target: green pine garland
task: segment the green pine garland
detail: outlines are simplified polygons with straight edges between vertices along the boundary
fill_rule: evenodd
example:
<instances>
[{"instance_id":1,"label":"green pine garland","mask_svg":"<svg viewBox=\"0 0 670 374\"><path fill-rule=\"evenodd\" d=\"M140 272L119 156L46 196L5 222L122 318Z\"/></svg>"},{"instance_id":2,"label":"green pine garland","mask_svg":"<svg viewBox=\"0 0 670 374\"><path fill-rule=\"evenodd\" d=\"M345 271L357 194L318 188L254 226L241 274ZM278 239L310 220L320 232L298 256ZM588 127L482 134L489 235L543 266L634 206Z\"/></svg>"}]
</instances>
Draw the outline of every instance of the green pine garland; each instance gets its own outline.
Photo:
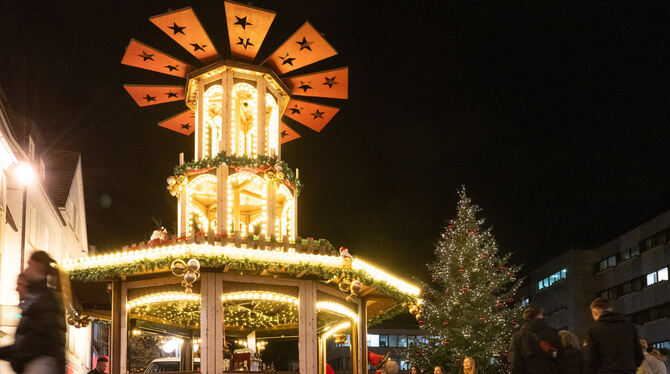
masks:
<instances>
[{"instance_id":1,"label":"green pine garland","mask_svg":"<svg viewBox=\"0 0 670 374\"><path fill-rule=\"evenodd\" d=\"M242 156L231 155L227 155L224 150L212 158L208 157L198 160L191 161L174 167L174 173L175 177L186 174L191 170L198 170L208 168L215 168L222 164L246 168L258 168L264 166L274 167L277 163L280 165L287 181L292 184L294 189L299 193L303 185L296 176L295 172L290 168L286 162L279 160L275 157L260 155L254 158Z\"/></svg>"},{"instance_id":2,"label":"green pine garland","mask_svg":"<svg viewBox=\"0 0 670 374\"><path fill-rule=\"evenodd\" d=\"M302 263L298 264L286 264L279 262L268 262L233 259L223 255L216 256L195 256L188 258L180 258L184 260L194 258L200 261L202 268L215 271L220 271L226 268L230 271L249 272L258 273L265 270L272 272L280 269L284 272L293 276L303 273L311 273L324 280L332 279L343 274L352 279L359 279L362 283L376 288L379 293L400 302L415 302L414 298L401 292L395 288L383 282L373 279L365 271L342 268L336 268ZM156 271L163 269L167 272L171 263L179 258L172 255L157 259L138 261L128 264L102 266L71 270L69 274L71 280L87 282L97 282L111 279L115 279L141 272Z\"/></svg>"}]
</instances>

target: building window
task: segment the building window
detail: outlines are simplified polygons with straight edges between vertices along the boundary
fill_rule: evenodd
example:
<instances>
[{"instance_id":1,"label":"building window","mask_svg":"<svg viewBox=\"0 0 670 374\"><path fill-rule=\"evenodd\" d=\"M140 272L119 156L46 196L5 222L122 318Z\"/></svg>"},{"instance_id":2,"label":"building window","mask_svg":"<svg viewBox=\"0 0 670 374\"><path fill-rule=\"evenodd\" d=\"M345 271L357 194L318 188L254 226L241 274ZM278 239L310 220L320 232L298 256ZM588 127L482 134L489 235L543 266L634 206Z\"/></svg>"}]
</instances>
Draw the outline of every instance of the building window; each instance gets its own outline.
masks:
<instances>
[{"instance_id":1,"label":"building window","mask_svg":"<svg viewBox=\"0 0 670 374\"><path fill-rule=\"evenodd\" d=\"M657 274L656 272L652 272L652 273L647 274L647 286L649 286L656 283L657 281Z\"/></svg>"},{"instance_id":2,"label":"building window","mask_svg":"<svg viewBox=\"0 0 670 374\"><path fill-rule=\"evenodd\" d=\"M389 347L397 347L398 345L398 336L396 335L389 335Z\"/></svg>"},{"instance_id":3,"label":"building window","mask_svg":"<svg viewBox=\"0 0 670 374\"><path fill-rule=\"evenodd\" d=\"M611 267L615 267L617 264L617 255L613 255L609 257L600 261L598 267L597 271L602 271L606 269Z\"/></svg>"},{"instance_id":4,"label":"building window","mask_svg":"<svg viewBox=\"0 0 670 374\"><path fill-rule=\"evenodd\" d=\"M556 282L567 277L567 269L562 269L538 282L538 290L551 286Z\"/></svg>"},{"instance_id":5,"label":"building window","mask_svg":"<svg viewBox=\"0 0 670 374\"><path fill-rule=\"evenodd\" d=\"M377 334L368 334L367 337L367 346L370 347L379 347L379 335Z\"/></svg>"},{"instance_id":6,"label":"building window","mask_svg":"<svg viewBox=\"0 0 670 374\"><path fill-rule=\"evenodd\" d=\"M657 271L647 274L646 281L646 285L649 286L656 283L663 281L667 281L668 279L668 269L669 268L665 267Z\"/></svg>"},{"instance_id":7,"label":"building window","mask_svg":"<svg viewBox=\"0 0 670 374\"><path fill-rule=\"evenodd\" d=\"M398 338L398 347L407 347L407 336L405 335L399 335Z\"/></svg>"},{"instance_id":8,"label":"building window","mask_svg":"<svg viewBox=\"0 0 670 374\"><path fill-rule=\"evenodd\" d=\"M622 252L622 258L625 260L638 256L640 252L639 245L634 245L636 246L630 247L628 248L623 251Z\"/></svg>"},{"instance_id":9,"label":"building window","mask_svg":"<svg viewBox=\"0 0 670 374\"><path fill-rule=\"evenodd\" d=\"M382 347L388 347L388 335L380 335L379 338L379 346Z\"/></svg>"}]
</instances>

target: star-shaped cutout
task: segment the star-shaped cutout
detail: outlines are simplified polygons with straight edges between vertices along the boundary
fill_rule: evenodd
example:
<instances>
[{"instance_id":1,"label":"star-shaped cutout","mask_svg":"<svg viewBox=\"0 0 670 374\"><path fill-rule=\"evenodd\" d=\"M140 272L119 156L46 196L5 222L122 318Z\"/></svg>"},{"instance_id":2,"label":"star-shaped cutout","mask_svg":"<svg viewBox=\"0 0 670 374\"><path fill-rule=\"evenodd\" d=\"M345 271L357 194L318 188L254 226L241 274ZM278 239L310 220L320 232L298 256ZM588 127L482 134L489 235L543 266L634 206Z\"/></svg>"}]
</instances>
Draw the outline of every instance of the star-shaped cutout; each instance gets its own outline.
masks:
<instances>
[{"instance_id":1,"label":"star-shaped cutout","mask_svg":"<svg viewBox=\"0 0 670 374\"><path fill-rule=\"evenodd\" d=\"M288 132L285 130L283 130L280 134L280 135L282 139L287 136L288 136Z\"/></svg>"},{"instance_id":2,"label":"star-shaped cutout","mask_svg":"<svg viewBox=\"0 0 670 374\"><path fill-rule=\"evenodd\" d=\"M146 53L143 49L142 54L138 55L139 56L143 58L143 61L145 61L149 60L154 61L153 57L154 55L155 54L150 54Z\"/></svg>"},{"instance_id":3,"label":"star-shaped cutout","mask_svg":"<svg viewBox=\"0 0 670 374\"><path fill-rule=\"evenodd\" d=\"M175 99L178 95L177 93L171 92L167 92L166 94L168 98L172 98L174 97Z\"/></svg>"},{"instance_id":4,"label":"star-shaped cutout","mask_svg":"<svg viewBox=\"0 0 670 374\"><path fill-rule=\"evenodd\" d=\"M235 44L240 45L242 45L246 51L247 47L248 46L253 46L255 45L250 42L250 38L247 38L245 42L244 39L238 36L239 42Z\"/></svg>"},{"instance_id":5,"label":"star-shaped cutout","mask_svg":"<svg viewBox=\"0 0 670 374\"><path fill-rule=\"evenodd\" d=\"M151 96L148 94L142 99L145 99L147 102L156 101L156 97L155 96Z\"/></svg>"},{"instance_id":6,"label":"star-shaped cutout","mask_svg":"<svg viewBox=\"0 0 670 374\"><path fill-rule=\"evenodd\" d=\"M184 35L186 34L182 31L187 27L182 27L173 22L173 26L168 26L168 28L173 30L173 35L175 35L179 33L180 33Z\"/></svg>"},{"instance_id":7,"label":"star-shaped cutout","mask_svg":"<svg viewBox=\"0 0 670 374\"><path fill-rule=\"evenodd\" d=\"M193 52L200 50L204 52L205 52L205 50L204 48L208 46L206 45L200 45L196 42L197 43L190 43L190 45L194 47L194 51Z\"/></svg>"},{"instance_id":8,"label":"star-shaped cutout","mask_svg":"<svg viewBox=\"0 0 670 374\"><path fill-rule=\"evenodd\" d=\"M236 20L237 19L235 23L234 21L234 25L238 25L242 26L243 29L246 29L246 26L250 26L253 25L249 22L247 22L247 17L239 17L235 16Z\"/></svg>"},{"instance_id":9,"label":"star-shaped cutout","mask_svg":"<svg viewBox=\"0 0 670 374\"><path fill-rule=\"evenodd\" d=\"M310 114L315 118L312 119L323 118L323 114L326 112L320 112L317 107L315 112Z\"/></svg>"},{"instance_id":10,"label":"star-shaped cutout","mask_svg":"<svg viewBox=\"0 0 670 374\"><path fill-rule=\"evenodd\" d=\"M297 104L292 108L289 108L289 109L291 112L291 114L301 114L301 109L304 109L301 107L300 109Z\"/></svg>"},{"instance_id":11,"label":"star-shaped cutout","mask_svg":"<svg viewBox=\"0 0 670 374\"><path fill-rule=\"evenodd\" d=\"M163 67L168 68L170 72L174 70L179 71L178 66L179 65L167 65Z\"/></svg>"},{"instance_id":12,"label":"star-shaped cutout","mask_svg":"<svg viewBox=\"0 0 670 374\"><path fill-rule=\"evenodd\" d=\"M184 123L186 124L180 124L181 128L182 129L189 130L191 126L189 123Z\"/></svg>"},{"instance_id":13,"label":"star-shaped cutout","mask_svg":"<svg viewBox=\"0 0 670 374\"><path fill-rule=\"evenodd\" d=\"M300 51L304 49L306 49L310 51L312 51L311 46L314 42L308 42L304 36L302 40L303 41L297 41L296 43L300 45Z\"/></svg>"},{"instance_id":14,"label":"star-shaped cutout","mask_svg":"<svg viewBox=\"0 0 670 374\"><path fill-rule=\"evenodd\" d=\"M314 89L308 84L312 82L310 81L306 82L300 81L301 85L297 88L305 90L304 91L304 93L306 93L308 89Z\"/></svg>"},{"instance_id":15,"label":"star-shaped cutout","mask_svg":"<svg viewBox=\"0 0 670 374\"><path fill-rule=\"evenodd\" d=\"M284 62L282 62L282 65L288 64L292 66L293 66L293 62L295 59L296 58L289 57L289 53L287 53L285 57L281 57L280 55L280 59Z\"/></svg>"},{"instance_id":16,"label":"star-shaped cutout","mask_svg":"<svg viewBox=\"0 0 670 374\"><path fill-rule=\"evenodd\" d=\"M338 84L335 80L336 77L334 76L331 78L325 77L325 83L324 81L323 85L328 85L330 89L333 85Z\"/></svg>"}]
</instances>

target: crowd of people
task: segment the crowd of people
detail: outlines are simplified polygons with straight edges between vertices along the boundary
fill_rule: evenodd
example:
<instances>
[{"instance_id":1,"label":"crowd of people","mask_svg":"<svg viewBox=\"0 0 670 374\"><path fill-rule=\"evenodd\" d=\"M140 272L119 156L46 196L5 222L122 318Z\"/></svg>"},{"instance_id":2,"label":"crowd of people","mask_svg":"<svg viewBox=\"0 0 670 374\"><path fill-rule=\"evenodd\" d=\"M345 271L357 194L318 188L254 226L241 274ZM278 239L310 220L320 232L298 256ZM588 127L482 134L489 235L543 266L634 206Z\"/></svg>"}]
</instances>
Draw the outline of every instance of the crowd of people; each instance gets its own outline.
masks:
<instances>
[{"instance_id":1,"label":"crowd of people","mask_svg":"<svg viewBox=\"0 0 670 374\"><path fill-rule=\"evenodd\" d=\"M639 338L635 326L623 315L614 311L609 300L602 298L597 298L591 303L590 308L594 323L587 329L583 343L572 333L566 330L559 331L548 326L544 322L542 310L535 307L526 308L523 312L524 325L513 335L510 346L508 360L512 374L661 374L667 374L664 356L656 349L650 351L647 342Z\"/></svg>"}]
</instances>

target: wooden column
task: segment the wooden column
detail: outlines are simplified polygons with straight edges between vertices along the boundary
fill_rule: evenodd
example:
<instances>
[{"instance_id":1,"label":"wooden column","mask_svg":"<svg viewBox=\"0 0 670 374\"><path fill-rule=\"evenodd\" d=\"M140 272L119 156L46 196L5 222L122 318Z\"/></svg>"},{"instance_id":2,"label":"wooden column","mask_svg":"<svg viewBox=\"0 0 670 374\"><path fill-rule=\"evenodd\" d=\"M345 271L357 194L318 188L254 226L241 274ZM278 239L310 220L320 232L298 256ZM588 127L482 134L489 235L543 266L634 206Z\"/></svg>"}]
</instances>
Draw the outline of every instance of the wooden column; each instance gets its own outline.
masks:
<instances>
[{"instance_id":1,"label":"wooden column","mask_svg":"<svg viewBox=\"0 0 670 374\"><path fill-rule=\"evenodd\" d=\"M267 238L275 237L275 228L276 206L276 191L277 187L275 183L271 181L267 182L266 211L266 230L267 228L266 234ZM276 238L277 240L280 238Z\"/></svg>"},{"instance_id":2,"label":"wooden column","mask_svg":"<svg viewBox=\"0 0 670 374\"><path fill-rule=\"evenodd\" d=\"M120 366L121 360L121 320L122 316L120 308L121 308L121 280L112 281L111 296L111 320L110 343L110 347L109 352L110 356L109 369L110 374L121 374L121 370Z\"/></svg>"},{"instance_id":3,"label":"wooden column","mask_svg":"<svg viewBox=\"0 0 670 374\"><path fill-rule=\"evenodd\" d=\"M298 234L298 195L297 190L294 189L293 194L294 207L293 222L293 226L294 237L293 239L297 238ZM299 179L299 169L296 168L296 179Z\"/></svg>"},{"instance_id":4,"label":"wooden column","mask_svg":"<svg viewBox=\"0 0 670 374\"><path fill-rule=\"evenodd\" d=\"M221 116L221 141L219 145L220 151L226 151L228 155L233 154L229 148L230 125L231 115L230 111L231 105L232 81L228 81L229 70L225 70L222 74L221 79L222 91Z\"/></svg>"},{"instance_id":5,"label":"wooden column","mask_svg":"<svg viewBox=\"0 0 670 374\"><path fill-rule=\"evenodd\" d=\"M195 160L199 160L204 157L204 149L203 151L204 143L204 82L201 78L198 82L197 95L196 121L195 128Z\"/></svg>"},{"instance_id":6,"label":"wooden column","mask_svg":"<svg viewBox=\"0 0 670 374\"><path fill-rule=\"evenodd\" d=\"M222 307L221 297L223 293L223 289L222 278L220 274L209 272L203 272L200 279L201 287L201 372L205 374L212 374L222 372L223 348L223 334Z\"/></svg>"},{"instance_id":7,"label":"wooden column","mask_svg":"<svg viewBox=\"0 0 670 374\"><path fill-rule=\"evenodd\" d=\"M231 70L227 70L223 75L222 80L223 84L224 92L229 99L226 102L224 117L222 123L222 127L225 127L224 136L226 138L226 142L224 150L226 150L227 154L231 155L235 154L235 150L232 146L232 140L235 135L231 129L231 123L234 113L232 113L232 100L234 100L233 93L233 73Z\"/></svg>"},{"instance_id":8,"label":"wooden column","mask_svg":"<svg viewBox=\"0 0 670 374\"><path fill-rule=\"evenodd\" d=\"M177 195L178 201L178 232L176 233L178 237L182 236L186 236L187 228L189 224L188 220L187 197L185 185L181 192ZM180 165L184 164L184 154L180 152L179 157L179 163Z\"/></svg>"},{"instance_id":9,"label":"wooden column","mask_svg":"<svg viewBox=\"0 0 670 374\"><path fill-rule=\"evenodd\" d=\"M126 306L127 297L128 291L126 282L122 280L121 285L121 290L120 311L121 315L120 324L121 328L120 343L121 347L120 354L120 373L124 374L128 372L127 365L127 357L128 335L128 318Z\"/></svg>"},{"instance_id":10,"label":"wooden column","mask_svg":"<svg viewBox=\"0 0 670 374\"><path fill-rule=\"evenodd\" d=\"M222 164L216 169L217 183L217 208L216 217L217 221L216 234L223 235L227 234L228 223L227 220L228 216L227 212L228 206L228 189L227 191L228 167L226 164Z\"/></svg>"},{"instance_id":11,"label":"wooden column","mask_svg":"<svg viewBox=\"0 0 670 374\"><path fill-rule=\"evenodd\" d=\"M358 332L357 334L358 338L357 363L358 361L358 374L366 374L368 370L367 340L367 298L361 298L358 307L358 320L356 324Z\"/></svg>"},{"instance_id":12,"label":"wooden column","mask_svg":"<svg viewBox=\"0 0 670 374\"><path fill-rule=\"evenodd\" d=\"M266 82L264 77L261 75L257 81L257 128L257 155L270 155L266 151L266 114L266 102L265 98L266 94Z\"/></svg>"},{"instance_id":13,"label":"wooden column","mask_svg":"<svg viewBox=\"0 0 670 374\"><path fill-rule=\"evenodd\" d=\"M317 334L316 303L317 299L316 284L312 281L302 281L299 287L299 374L314 374L318 372L317 363Z\"/></svg>"}]
</instances>

